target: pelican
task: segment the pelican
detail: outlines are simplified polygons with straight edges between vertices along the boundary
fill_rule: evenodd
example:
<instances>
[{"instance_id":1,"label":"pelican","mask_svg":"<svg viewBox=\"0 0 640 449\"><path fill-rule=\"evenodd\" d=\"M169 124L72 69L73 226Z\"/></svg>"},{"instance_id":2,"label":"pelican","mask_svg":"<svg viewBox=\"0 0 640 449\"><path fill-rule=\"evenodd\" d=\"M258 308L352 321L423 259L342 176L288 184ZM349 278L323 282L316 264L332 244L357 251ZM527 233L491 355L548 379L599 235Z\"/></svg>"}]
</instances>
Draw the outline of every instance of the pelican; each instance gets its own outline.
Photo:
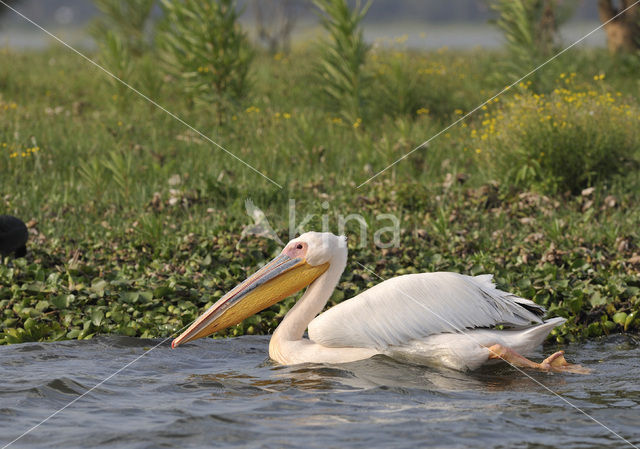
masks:
<instances>
[{"instance_id":1,"label":"pelican","mask_svg":"<svg viewBox=\"0 0 640 449\"><path fill-rule=\"evenodd\" d=\"M269 346L269 356L279 364L321 363L336 364L366 359L379 354L420 365L437 365L461 371L473 370L488 362L503 360L519 368L529 368L547 371L586 372L583 367L566 362L561 350L538 364L523 356L539 346L551 330L565 322L564 318L541 319L546 310L532 301L497 289L492 281L492 275L469 276L450 272L410 274L386 280L320 314L335 288L347 262L346 238L329 233L308 232L289 242L279 255L225 295L198 318L191 326L172 342L172 347L209 335L233 325L306 287L306 291L286 315L273 334Z\"/></svg>"}]
</instances>

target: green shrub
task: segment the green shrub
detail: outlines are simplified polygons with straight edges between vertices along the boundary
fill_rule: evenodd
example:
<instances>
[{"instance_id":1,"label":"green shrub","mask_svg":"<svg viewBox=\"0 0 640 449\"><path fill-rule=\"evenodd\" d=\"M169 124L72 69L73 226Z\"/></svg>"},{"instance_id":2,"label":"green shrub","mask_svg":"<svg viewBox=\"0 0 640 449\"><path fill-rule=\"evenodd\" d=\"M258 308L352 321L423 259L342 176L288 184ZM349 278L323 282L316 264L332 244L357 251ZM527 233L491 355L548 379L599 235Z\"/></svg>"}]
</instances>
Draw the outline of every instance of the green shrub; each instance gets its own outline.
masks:
<instances>
[{"instance_id":1,"label":"green shrub","mask_svg":"<svg viewBox=\"0 0 640 449\"><path fill-rule=\"evenodd\" d=\"M385 50L376 50L372 55L373 82L371 93L367 98L370 110L377 116L387 115L392 117L406 115L416 116L426 114L448 123L486 99L487 93L480 93L472 76L467 76L470 72L469 59L464 57L448 58L444 49L427 55L405 51Z\"/></svg>"},{"instance_id":2,"label":"green shrub","mask_svg":"<svg viewBox=\"0 0 640 449\"><path fill-rule=\"evenodd\" d=\"M638 108L625 103L621 95L590 89L579 89L557 88L550 95L534 94L525 89L493 112L487 111L480 125L471 131L476 153L488 163L495 175L502 178L505 182L528 188L535 188L546 191L569 191L576 193L586 187L609 179L614 175L628 169L629 164L635 164L640 152L640 132L637 126Z\"/></svg>"},{"instance_id":3,"label":"green shrub","mask_svg":"<svg viewBox=\"0 0 640 449\"><path fill-rule=\"evenodd\" d=\"M109 34L115 35L134 56L142 55L149 47L150 43L148 28L152 9L157 0L93 0L96 6L104 15L92 24L91 33L99 44L107 41Z\"/></svg>"},{"instance_id":4,"label":"green shrub","mask_svg":"<svg viewBox=\"0 0 640 449\"><path fill-rule=\"evenodd\" d=\"M493 0L490 4L492 9L499 14L494 23L503 33L507 42L509 57L504 64L507 71L511 72L513 76L521 76L538 65L544 62L559 50L558 33L558 26L567 20L573 12L576 2L572 0L559 1L555 0ZM534 87L539 90L551 90L549 80L545 76L548 72L540 71L532 74L532 78L535 82Z\"/></svg>"},{"instance_id":5,"label":"green shrub","mask_svg":"<svg viewBox=\"0 0 640 449\"><path fill-rule=\"evenodd\" d=\"M112 31L107 31L103 40L99 43L100 51L98 59L103 66L119 79L129 83L131 82L131 78L135 72L133 60L130 50L120 35ZM116 98L123 101L129 97L126 86L112 77L108 77L107 80L115 89L118 94Z\"/></svg>"},{"instance_id":6,"label":"green shrub","mask_svg":"<svg viewBox=\"0 0 640 449\"><path fill-rule=\"evenodd\" d=\"M206 103L215 103L218 113L218 120L222 121L222 113L239 99L246 95L249 88L249 70L254 54L246 35L241 29L238 20L239 14L234 0L162 0L162 6L166 17L158 31L158 43L163 61L169 72L182 80L185 92L195 101Z\"/></svg>"},{"instance_id":7,"label":"green shrub","mask_svg":"<svg viewBox=\"0 0 640 449\"><path fill-rule=\"evenodd\" d=\"M367 54L370 47L364 41L362 29L360 25L372 2L369 2L362 8L359 1L352 11L349 7L346 0L314 0L314 4L321 10L321 23L324 29L329 33L329 37L319 49L320 55L320 61L316 71L320 77L319 83L322 91L333 107L343 118L352 123L358 123L362 116L363 97L368 80L363 70Z\"/></svg>"}]
</instances>

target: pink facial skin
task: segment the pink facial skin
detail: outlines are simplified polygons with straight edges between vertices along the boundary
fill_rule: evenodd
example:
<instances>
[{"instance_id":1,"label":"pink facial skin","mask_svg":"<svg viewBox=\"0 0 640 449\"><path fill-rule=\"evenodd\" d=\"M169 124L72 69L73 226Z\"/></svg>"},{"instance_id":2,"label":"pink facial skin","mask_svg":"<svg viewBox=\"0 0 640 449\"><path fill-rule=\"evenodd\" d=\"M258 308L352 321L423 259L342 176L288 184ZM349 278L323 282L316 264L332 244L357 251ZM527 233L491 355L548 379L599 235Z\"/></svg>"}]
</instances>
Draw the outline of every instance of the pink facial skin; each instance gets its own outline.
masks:
<instances>
[{"instance_id":1,"label":"pink facial skin","mask_svg":"<svg viewBox=\"0 0 640 449\"><path fill-rule=\"evenodd\" d=\"M305 259L308 248L307 243L303 242L290 242L285 249L281 252L288 256L293 259L296 258Z\"/></svg>"}]
</instances>

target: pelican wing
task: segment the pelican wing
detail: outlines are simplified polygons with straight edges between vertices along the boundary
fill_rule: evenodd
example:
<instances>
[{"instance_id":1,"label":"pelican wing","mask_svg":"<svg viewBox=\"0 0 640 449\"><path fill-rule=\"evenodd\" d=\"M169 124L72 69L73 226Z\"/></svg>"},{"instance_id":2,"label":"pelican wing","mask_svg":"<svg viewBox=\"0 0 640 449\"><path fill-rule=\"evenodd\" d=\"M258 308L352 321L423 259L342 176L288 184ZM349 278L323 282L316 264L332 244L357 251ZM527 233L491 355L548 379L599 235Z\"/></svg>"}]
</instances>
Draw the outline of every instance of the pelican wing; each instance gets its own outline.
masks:
<instances>
[{"instance_id":1,"label":"pelican wing","mask_svg":"<svg viewBox=\"0 0 640 449\"><path fill-rule=\"evenodd\" d=\"M308 326L309 336L312 341L328 347L354 347L383 349L389 346L400 345L435 334L458 332L465 329L489 327L501 324L510 327L521 327L540 322L545 309L529 300L497 289L492 281L492 275L468 276L455 273L441 272L407 275L394 278L383 282L347 301L341 303L315 318Z\"/></svg>"}]
</instances>

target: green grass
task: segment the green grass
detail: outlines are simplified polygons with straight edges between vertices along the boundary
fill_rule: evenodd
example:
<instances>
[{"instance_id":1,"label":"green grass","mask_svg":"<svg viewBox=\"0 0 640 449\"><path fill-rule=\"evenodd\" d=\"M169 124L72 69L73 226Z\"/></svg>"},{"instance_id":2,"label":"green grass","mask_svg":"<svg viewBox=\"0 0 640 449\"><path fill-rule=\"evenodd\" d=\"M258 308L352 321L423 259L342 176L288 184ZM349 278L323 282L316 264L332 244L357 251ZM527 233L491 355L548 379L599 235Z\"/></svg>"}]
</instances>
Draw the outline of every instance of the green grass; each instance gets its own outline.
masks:
<instances>
[{"instance_id":1,"label":"green grass","mask_svg":"<svg viewBox=\"0 0 640 449\"><path fill-rule=\"evenodd\" d=\"M448 270L472 274L495 273L499 286L549 307L550 314L568 317L568 323L552 334L560 342L615 332L638 332L640 301L639 265L640 178L633 162L618 173L597 179L594 192L571 194L559 190L547 197L543 178L518 187L476 148L486 149L472 130L482 128L483 113L474 115L360 189L355 187L511 82L501 71L502 52L419 52L394 49L374 51L365 67L372 81L364 97L363 118L351 124L335 115L314 86L314 50L303 47L284 58L258 54L252 75L253 92L219 123L213 108L191 103L181 92L180 83L154 70L152 54L132 62L129 82L277 183L282 189L260 176L71 53L60 50L32 53L0 52L0 211L33 221L28 257L0 264L0 343L89 337L103 332L149 337L168 336L185 325L279 249L273 241L247 237L236 247L243 227L251 222L244 212L244 199L251 198L265 213L284 241L288 238L288 200L295 199L299 217L315 213L306 230L320 229L324 213L336 232L339 214L361 213L372 227L367 246L359 249L356 222L349 226L351 261L331 302L348 298L379 281L354 261L372 268L383 278L413 272ZM543 86L556 85L562 73L575 73L574 83L621 94L627 104L638 111L637 59L614 59L602 51L571 51L543 69L530 91L549 94ZM380 250L371 243L378 213L393 213L402 220L400 247ZM271 332L294 299L290 299L226 331L228 335ZM518 93L514 90L489 107L497 108ZM604 80L592 80L600 72L607 74ZM557 143L545 133L546 145ZM639 155L625 154L631 162Z\"/></svg>"}]
</instances>

